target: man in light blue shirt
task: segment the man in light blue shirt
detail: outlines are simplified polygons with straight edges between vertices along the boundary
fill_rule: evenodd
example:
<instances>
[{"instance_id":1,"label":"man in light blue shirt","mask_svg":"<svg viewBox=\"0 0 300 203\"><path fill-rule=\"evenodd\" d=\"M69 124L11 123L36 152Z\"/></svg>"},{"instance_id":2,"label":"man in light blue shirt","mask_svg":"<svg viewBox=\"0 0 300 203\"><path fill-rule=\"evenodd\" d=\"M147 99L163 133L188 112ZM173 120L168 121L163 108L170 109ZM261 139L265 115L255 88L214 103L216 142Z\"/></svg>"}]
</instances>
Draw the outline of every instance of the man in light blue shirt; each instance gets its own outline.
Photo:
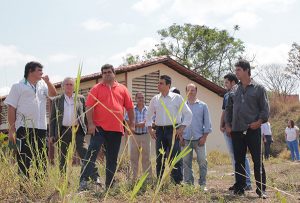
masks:
<instances>
[{"instance_id":1,"label":"man in light blue shirt","mask_svg":"<svg viewBox=\"0 0 300 203\"><path fill-rule=\"evenodd\" d=\"M206 104L198 99L197 98L197 86L193 84L189 84L186 88L186 92L188 95L188 99L187 104L193 113L192 122L189 126L186 127L183 134L184 147L188 147L192 149L192 150L188 155L183 158L184 165L183 170L184 178L184 182L190 184L194 184L194 180L192 166L193 154L193 150L195 150L197 157L197 161L199 166L200 178L198 182L201 188L205 191L207 191L206 184L207 165L206 152L206 140L208 135L212 130L209 112Z\"/></svg>"}]
</instances>

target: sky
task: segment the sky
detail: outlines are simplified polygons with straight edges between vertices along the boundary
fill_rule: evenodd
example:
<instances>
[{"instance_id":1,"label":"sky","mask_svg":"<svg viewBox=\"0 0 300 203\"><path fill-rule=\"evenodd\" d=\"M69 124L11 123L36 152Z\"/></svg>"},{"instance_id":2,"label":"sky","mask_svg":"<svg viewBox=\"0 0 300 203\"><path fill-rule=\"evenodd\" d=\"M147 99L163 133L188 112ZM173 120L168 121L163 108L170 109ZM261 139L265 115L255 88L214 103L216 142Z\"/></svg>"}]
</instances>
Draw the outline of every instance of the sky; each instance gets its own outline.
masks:
<instances>
[{"instance_id":1,"label":"sky","mask_svg":"<svg viewBox=\"0 0 300 203\"><path fill-rule=\"evenodd\" d=\"M110 63L117 67L123 62L122 57L129 53L136 54L142 54L144 50L150 50L160 39L157 31L173 24L182 24L186 23L206 25L212 28L225 29L232 33L234 25L239 24L240 30L233 35L245 43L247 56L255 56L255 65L265 65L273 63L286 64L289 51L293 42L300 43L300 28L299 24L300 14L300 1L294 0L125 0L121 1L111 0L46 0L42 1L34 0L21 1L17 0L0 0L0 95L6 95L12 84L21 80L24 74L24 67L27 62L34 60L41 62L44 66L43 73L49 75L51 82L59 82L66 76L76 77L78 64L83 61L83 75L99 72L102 65L106 63Z\"/></svg>"}]
</instances>

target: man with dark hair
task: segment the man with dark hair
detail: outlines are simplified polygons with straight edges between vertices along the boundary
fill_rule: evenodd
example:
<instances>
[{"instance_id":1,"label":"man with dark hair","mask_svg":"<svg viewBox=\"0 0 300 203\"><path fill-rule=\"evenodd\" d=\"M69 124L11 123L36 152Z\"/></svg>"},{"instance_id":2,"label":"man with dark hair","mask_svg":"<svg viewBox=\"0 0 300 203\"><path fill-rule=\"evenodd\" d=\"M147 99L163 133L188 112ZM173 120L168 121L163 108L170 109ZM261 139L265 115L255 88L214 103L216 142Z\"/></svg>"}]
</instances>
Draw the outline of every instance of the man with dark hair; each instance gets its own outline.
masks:
<instances>
[{"instance_id":1,"label":"man with dark hair","mask_svg":"<svg viewBox=\"0 0 300 203\"><path fill-rule=\"evenodd\" d=\"M47 128L46 115L46 105L48 96L52 97L57 95L56 90L47 75L43 76L43 66L37 62L30 62L25 65L24 78L18 83L14 84L4 102L8 106L9 140L14 143L16 143L16 139L19 139L21 143L21 147L17 154L17 159L19 171L28 177L29 175L28 171L31 164L32 160L36 160L36 166L40 169L45 169L46 165L46 132Z\"/></svg>"},{"instance_id":2,"label":"man with dark hair","mask_svg":"<svg viewBox=\"0 0 300 203\"><path fill-rule=\"evenodd\" d=\"M152 137L152 138L156 140L156 153L157 157L156 162L156 169L157 177L161 178L163 174L165 166L165 160L168 156L166 152L171 153L171 159L180 153L180 144L179 142L182 137L184 128L191 123L192 119L192 112L184 101L181 95L171 92L170 93L171 79L168 75L162 75L159 80L158 89L160 93L154 96L151 100L149 105L148 112L146 120L146 126L148 126L148 131ZM176 184L178 184L182 181L183 177L182 172L182 161L178 161L171 173L171 177ZM155 114L155 118L156 132L152 128L152 119ZM175 140L173 140L173 124L175 124L176 129L176 133ZM161 152L161 147L166 153L164 156ZM183 103L183 107L181 112L178 111ZM170 152L173 142L174 144L172 152ZM167 112L165 108L169 109L167 114Z\"/></svg>"},{"instance_id":3,"label":"man with dark hair","mask_svg":"<svg viewBox=\"0 0 300 203\"><path fill-rule=\"evenodd\" d=\"M126 87L115 80L115 75L114 66L107 64L101 67L102 77L102 81L94 86L89 92L86 103L87 109L88 131L91 135L90 143L81 169L80 186L79 190L87 190L87 182L89 179L96 181L99 176L95 169L95 162L99 151L102 144L105 144L106 162L106 177L105 184L108 189L113 182L113 178L117 167L117 160L121 142L121 139L124 132L123 123L122 123L124 116L124 108L126 109L128 116L129 123L131 128L134 129L134 108L132 100Z\"/></svg>"},{"instance_id":4,"label":"man with dark hair","mask_svg":"<svg viewBox=\"0 0 300 203\"><path fill-rule=\"evenodd\" d=\"M248 148L251 154L254 165L254 173L257 187L256 192L261 198L266 198L266 175L263 163L262 164L261 147L262 142L260 129L261 124L267 122L269 117L269 107L267 95L265 88L251 80L250 76L251 74L249 61L241 60L235 64L235 72L237 77L240 81L230 94L225 112L225 118L226 132L232 136L235 164L235 172L236 182L234 188L234 194L244 194L244 188L246 183L245 164L245 157L247 149Z\"/></svg>"},{"instance_id":5,"label":"man with dark hair","mask_svg":"<svg viewBox=\"0 0 300 203\"><path fill-rule=\"evenodd\" d=\"M232 165L233 167L233 171L235 168L235 164L233 147L231 135L226 133L225 122L224 118L225 116L225 109L228 102L228 99L230 92L238 82L238 80L235 74L231 73L229 73L224 76L224 85L227 92L224 96L222 108L222 111L220 123L220 129L224 136L228 150L231 160ZM246 181L246 187L243 189L248 190L252 190L251 181L250 176L251 178L250 165L249 160L247 156L246 156L245 160L245 164L246 176L247 176ZM235 190L234 185L230 187L229 190Z\"/></svg>"}]
</instances>

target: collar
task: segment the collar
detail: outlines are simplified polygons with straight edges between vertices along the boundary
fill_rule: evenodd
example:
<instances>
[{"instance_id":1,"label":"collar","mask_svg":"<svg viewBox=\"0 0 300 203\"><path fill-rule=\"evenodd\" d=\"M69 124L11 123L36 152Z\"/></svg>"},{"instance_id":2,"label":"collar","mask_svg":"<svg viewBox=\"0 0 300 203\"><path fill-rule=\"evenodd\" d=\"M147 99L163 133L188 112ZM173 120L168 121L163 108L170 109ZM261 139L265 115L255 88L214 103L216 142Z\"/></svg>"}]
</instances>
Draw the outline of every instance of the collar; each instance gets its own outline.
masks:
<instances>
[{"instance_id":1,"label":"collar","mask_svg":"<svg viewBox=\"0 0 300 203\"><path fill-rule=\"evenodd\" d=\"M201 101L197 98L195 102L192 104L200 103ZM188 100L187 99L187 104L190 104Z\"/></svg>"},{"instance_id":2,"label":"collar","mask_svg":"<svg viewBox=\"0 0 300 203\"><path fill-rule=\"evenodd\" d=\"M170 90L166 96L161 95L163 94L161 93L159 93L159 97L168 97L172 98L176 93L170 92Z\"/></svg>"},{"instance_id":3,"label":"collar","mask_svg":"<svg viewBox=\"0 0 300 203\"><path fill-rule=\"evenodd\" d=\"M73 93L71 97L72 100L73 99L74 101L75 94ZM63 94L65 98L66 100L66 98L69 99L70 99L70 97L69 97L65 94Z\"/></svg>"},{"instance_id":4,"label":"collar","mask_svg":"<svg viewBox=\"0 0 300 203\"><path fill-rule=\"evenodd\" d=\"M147 109L145 105L144 106L142 110L142 112L146 110ZM134 110L139 110L137 105L136 104L134 108L136 109Z\"/></svg>"},{"instance_id":5,"label":"collar","mask_svg":"<svg viewBox=\"0 0 300 203\"><path fill-rule=\"evenodd\" d=\"M116 81L115 80L112 86L113 87L119 86L120 84ZM107 88L108 85L102 82L100 82L101 87L102 86L106 86Z\"/></svg>"}]
</instances>

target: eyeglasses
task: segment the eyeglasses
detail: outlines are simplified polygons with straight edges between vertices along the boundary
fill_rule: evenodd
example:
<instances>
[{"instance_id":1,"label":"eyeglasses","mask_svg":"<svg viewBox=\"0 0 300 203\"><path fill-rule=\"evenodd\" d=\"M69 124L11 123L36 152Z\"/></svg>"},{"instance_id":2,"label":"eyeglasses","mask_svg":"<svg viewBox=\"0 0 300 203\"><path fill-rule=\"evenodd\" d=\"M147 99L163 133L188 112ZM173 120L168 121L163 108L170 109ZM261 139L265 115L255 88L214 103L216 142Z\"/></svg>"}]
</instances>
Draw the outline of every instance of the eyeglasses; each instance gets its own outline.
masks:
<instances>
[{"instance_id":1,"label":"eyeglasses","mask_svg":"<svg viewBox=\"0 0 300 203\"><path fill-rule=\"evenodd\" d=\"M110 71L103 71L102 74L112 74L114 72Z\"/></svg>"}]
</instances>

